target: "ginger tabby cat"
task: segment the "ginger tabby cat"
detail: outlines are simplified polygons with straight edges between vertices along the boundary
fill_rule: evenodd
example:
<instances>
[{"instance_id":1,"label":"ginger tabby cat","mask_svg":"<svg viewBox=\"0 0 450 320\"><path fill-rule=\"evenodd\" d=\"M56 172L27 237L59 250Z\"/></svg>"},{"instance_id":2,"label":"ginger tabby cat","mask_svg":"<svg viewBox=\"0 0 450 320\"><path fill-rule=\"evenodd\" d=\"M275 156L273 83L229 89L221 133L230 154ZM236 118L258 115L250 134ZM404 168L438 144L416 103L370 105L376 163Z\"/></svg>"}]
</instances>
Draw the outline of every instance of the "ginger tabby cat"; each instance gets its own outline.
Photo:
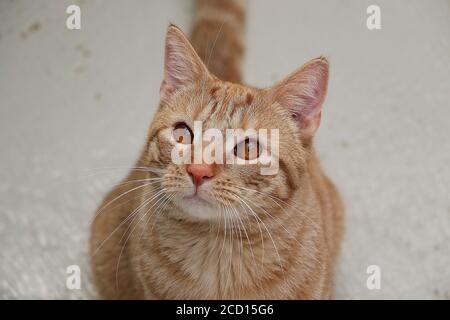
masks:
<instances>
[{"instance_id":1,"label":"ginger tabby cat","mask_svg":"<svg viewBox=\"0 0 450 320\"><path fill-rule=\"evenodd\" d=\"M320 124L321 108L326 94L329 67L326 58L313 59L272 87L261 89L241 84L240 66L244 48L242 37L245 16L241 1L198 1L191 43L176 26L170 25L166 35L164 75L160 91L160 104L148 131L148 138L139 158L127 177L108 194L96 214L92 227L91 245L92 267L100 298L113 299L326 299L332 296L333 275L343 232L343 206L337 190L321 169L313 147L313 137ZM193 131L194 121L202 121L204 128L216 128L224 132L228 128L263 128L279 130L279 171L273 175L260 175L260 164L174 164L170 154L177 142L193 146L196 142ZM260 143L245 140L244 157L252 150L259 153ZM240 146L235 146L234 151L238 157Z\"/></svg>"}]
</instances>

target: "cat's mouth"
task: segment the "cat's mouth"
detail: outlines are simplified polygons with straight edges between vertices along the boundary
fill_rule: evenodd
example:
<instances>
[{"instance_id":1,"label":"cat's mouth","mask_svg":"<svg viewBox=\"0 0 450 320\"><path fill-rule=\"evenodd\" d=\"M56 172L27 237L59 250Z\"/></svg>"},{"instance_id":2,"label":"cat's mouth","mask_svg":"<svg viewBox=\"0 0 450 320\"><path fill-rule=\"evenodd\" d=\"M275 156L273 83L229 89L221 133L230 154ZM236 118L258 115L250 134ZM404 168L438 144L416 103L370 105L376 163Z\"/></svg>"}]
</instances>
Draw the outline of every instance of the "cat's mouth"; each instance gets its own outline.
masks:
<instances>
[{"instance_id":1,"label":"cat's mouth","mask_svg":"<svg viewBox=\"0 0 450 320\"><path fill-rule=\"evenodd\" d=\"M197 193L192 195L186 196L185 195L184 200L190 204L195 205L212 205L209 201L204 198Z\"/></svg>"},{"instance_id":2,"label":"cat's mouth","mask_svg":"<svg viewBox=\"0 0 450 320\"><path fill-rule=\"evenodd\" d=\"M218 217L219 210L213 201L205 197L197 193L182 197L181 208L182 210L187 213L191 216L201 219L205 219L210 220Z\"/></svg>"}]
</instances>

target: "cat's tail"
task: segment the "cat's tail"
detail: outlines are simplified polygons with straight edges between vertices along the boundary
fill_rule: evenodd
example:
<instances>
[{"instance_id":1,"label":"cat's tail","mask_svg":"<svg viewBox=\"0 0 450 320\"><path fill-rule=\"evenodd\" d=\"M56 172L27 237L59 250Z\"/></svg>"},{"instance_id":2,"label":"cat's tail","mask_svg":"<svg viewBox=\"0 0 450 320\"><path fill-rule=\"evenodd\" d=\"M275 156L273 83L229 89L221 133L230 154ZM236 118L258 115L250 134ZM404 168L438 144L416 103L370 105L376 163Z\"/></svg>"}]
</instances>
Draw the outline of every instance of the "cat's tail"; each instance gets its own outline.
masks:
<instances>
[{"instance_id":1,"label":"cat's tail","mask_svg":"<svg viewBox=\"0 0 450 320\"><path fill-rule=\"evenodd\" d=\"M213 74L223 80L238 83L242 82L241 67L241 63L244 52L243 36L245 21L244 0L196 0L195 7L195 13L191 37L191 41L196 51Z\"/></svg>"}]
</instances>

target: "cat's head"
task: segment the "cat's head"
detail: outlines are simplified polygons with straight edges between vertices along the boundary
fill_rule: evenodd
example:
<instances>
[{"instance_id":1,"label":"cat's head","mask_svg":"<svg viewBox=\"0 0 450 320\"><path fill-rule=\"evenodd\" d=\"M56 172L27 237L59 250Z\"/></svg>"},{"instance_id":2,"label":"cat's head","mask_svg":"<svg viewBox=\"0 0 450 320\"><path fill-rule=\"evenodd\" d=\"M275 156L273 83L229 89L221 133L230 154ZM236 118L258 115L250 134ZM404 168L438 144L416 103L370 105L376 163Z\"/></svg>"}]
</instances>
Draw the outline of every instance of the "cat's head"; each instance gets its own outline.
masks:
<instances>
[{"instance_id":1,"label":"cat's head","mask_svg":"<svg viewBox=\"0 0 450 320\"><path fill-rule=\"evenodd\" d=\"M309 62L270 88L260 89L222 81L210 73L185 36L177 27L171 25L168 29L165 48L164 78L160 89L161 103L149 131L147 155L149 161L145 165L162 169L159 190L179 208L187 217L214 220L222 217L231 218L244 214L253 215L258 208L267 209L279 206L279 200L288 198L298 187L304 173L312 138L320 123L321 107L325 96L328 79L328 62L322 57ZM226 135L229 129L254 130L258 135L246 135L231 139ZM214 155L214 161L195 158L195 148L200 146L204 154ZM223 134L222 148L217 148L218 138L207 133L210 129ZM184 158L183 163L174 160L174 156L190 149L191 154ZM271 163L257 160L264 155ZM246 160L245 164L236 163L237 159ZM261 137L265 128L267 141ZM272 171L263 172L266 167L272 167ZM278 137L272 136L272 132L278 132ZM215 142L216 147L207 148ZM218 163L217 159L223 159L222 163ZM201 129L194 129L200 125Z\"/></svg>"}]
</instances>

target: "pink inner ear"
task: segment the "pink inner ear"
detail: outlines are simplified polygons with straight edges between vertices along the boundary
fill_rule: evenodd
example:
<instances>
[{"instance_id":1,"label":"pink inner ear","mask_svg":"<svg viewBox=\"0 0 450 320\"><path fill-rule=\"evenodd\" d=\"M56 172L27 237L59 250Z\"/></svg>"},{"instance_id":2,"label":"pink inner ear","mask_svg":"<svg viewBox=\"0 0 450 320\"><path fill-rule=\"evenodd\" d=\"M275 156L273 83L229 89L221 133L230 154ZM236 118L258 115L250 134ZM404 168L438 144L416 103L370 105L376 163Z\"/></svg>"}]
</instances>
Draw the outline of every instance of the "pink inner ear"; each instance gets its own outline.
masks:
<instances>
[{"instance_id":1,"label":"pink inner ear","mask_svg":"<svg viewBox=\"0 0 450 320\"><path fill-rule=\"evenodd\" d=\"M192 77L194 72L193 68L193 62L189 61L189 57L183 55L183 48L176 48L175 44L168 42L166 46L165 59L165 80L173 89L177 89L187 82ZM191 65L191 69L189 71L189 65Z\"/></svg>"},{"instance_id":2,"label":"pink inner ear","mask_svg":"<svg viewBox=\"0 0 450 320\"><path fill-rule=\"evenodd\" d=\"M323 58L319 58L311 61L289 76L276 85L271 89L276 100L283 106L292 112L292 117L297 120L302 131L308 135L313 134L317 128L320 122L320 114L322 105L326 94L328 81L328 62Z\"/></svg>"},{"instance_id":3,"label":"pink inner ear","mask_svg":"<svg viewBox=\"0 0 450 320\"><path fill-rule=\"evenodd\" d=\"M164 100L168 99L175 91L188 84L196 80L207 78L208 73L205 67L186 37L184 35L176 26L169 26L166 38L165 50L164 73L164 79L160 88L161 98Z\"/></svg>"}]
</instances>

